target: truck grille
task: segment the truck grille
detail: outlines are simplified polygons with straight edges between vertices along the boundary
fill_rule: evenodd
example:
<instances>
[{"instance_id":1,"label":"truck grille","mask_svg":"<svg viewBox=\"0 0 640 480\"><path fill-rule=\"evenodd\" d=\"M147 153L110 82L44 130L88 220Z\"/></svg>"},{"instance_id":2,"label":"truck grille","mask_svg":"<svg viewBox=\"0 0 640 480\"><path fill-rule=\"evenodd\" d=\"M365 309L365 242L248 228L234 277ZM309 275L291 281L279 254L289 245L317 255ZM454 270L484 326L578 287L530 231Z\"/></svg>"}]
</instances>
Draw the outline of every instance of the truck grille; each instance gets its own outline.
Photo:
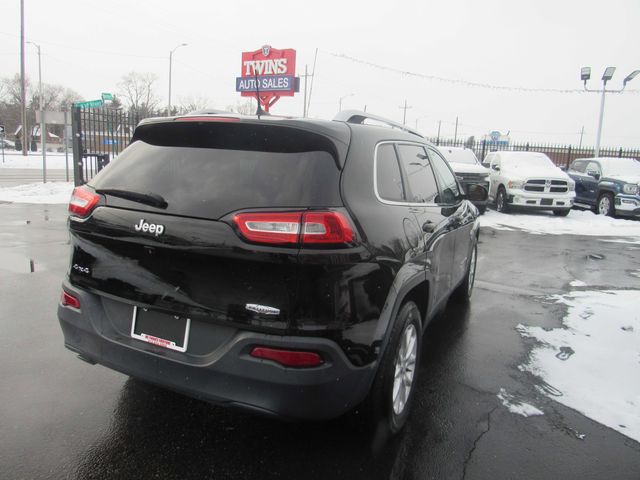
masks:
<instances>
[{"instance_id":1,"label":"truck grille","mask_svg":"<svg viewBox=\"0 0 640 480\"><path fill-rule=\"evenodd\" d=\"M568 186L566 181L562 180L531 179L526 182L524 186L524 190L533 192L550 193L564 193L568 191Z\"/></svg>"}]
</instances>

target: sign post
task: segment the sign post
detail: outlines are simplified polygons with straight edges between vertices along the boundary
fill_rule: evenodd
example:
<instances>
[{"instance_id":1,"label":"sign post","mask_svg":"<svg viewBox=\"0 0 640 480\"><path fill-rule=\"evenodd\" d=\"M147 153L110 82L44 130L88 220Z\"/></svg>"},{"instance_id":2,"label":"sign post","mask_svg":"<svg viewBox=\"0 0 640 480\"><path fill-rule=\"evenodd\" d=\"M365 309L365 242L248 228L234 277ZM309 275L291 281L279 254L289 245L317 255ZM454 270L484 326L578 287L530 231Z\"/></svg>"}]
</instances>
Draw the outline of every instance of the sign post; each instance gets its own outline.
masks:
<instances>
[{"instance_id":1,"label":"sign post","mask_svg":"<svg viewBox=\"0 0 640 480\"><path fill-rule=\"evenodd\" d=\"M241 77L236 77L236 91L241 93L242 97L256 97L263 110L268 113L271 107L283 96L292 96L299 91L299 77L295 76L296 51L292 49L275 49L267 44L260 49L255 51L242 53Z\"/></svg>"}]
</instances>

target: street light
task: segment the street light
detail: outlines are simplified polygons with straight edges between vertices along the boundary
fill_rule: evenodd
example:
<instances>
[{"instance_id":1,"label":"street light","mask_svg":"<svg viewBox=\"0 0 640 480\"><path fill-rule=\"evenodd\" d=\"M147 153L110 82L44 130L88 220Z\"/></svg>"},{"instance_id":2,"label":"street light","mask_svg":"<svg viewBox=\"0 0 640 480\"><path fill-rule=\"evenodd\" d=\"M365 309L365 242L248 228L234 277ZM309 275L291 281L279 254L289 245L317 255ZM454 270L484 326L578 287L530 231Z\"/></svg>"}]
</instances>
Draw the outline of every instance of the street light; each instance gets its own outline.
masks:
<instances>
[{"instance_id":1,"label":"street light","mask_svg":"<svg viewBox=\"0 0 640 480\"><path fill-rule=\"evenodd\" d=\"M344 96L340 97L339 102L339 111L342 111L342 103L343 99L356 95L353 93L351 93Z\"/></svg>"},{"instance_id":2,"label":"street light","mask_svg":"<svg viewBox=\"0 0 640 480\"><path fill-rule=\"evenodd\" d=\"M591 67L582 67L581 72L581 80L584 84L584 90L588 92L594 92L601 93L601 101L597 134L594 156L598 157L600 153L601 138L605 103L605 93L621 93L625 88L627 83L634 79L640 72L640 70L635 70L624 79L622 88L618 90L607 90L606 87L607 83L611 80L617 67L607 67L604 72L602 78L603 86L602 90L593 90L587 88L587 82L590 78L591 74Z\"/></svg>"},{"instance_id":3,"label":"street light","mask_svg":"<svg viewBox=\"0 0 640 480\"><path fill-rule=\"evenodd\" d=\"M183 43L174 48L174 49L170 50L169 59L169 84L168 101L168 105L167 116L171 116L171 97L172 75L172 57L174 52L179 48L185 46L187 46L187 43Z\"/></svg>"},{"instance_id":4,"label":"street light","mask_svg":"<svg viewBox=\"0 0 640 480\"><path fill-rule=\"evenodd\" d=\"M46 125L44 111L42 80L41 61L41 49L40 45L30 41L25 42L34 46L37 48L38 56L39 80L39 99L40 121L40 135L43 163L43 183L46 183Z\"/></svg>"}]
</instances>

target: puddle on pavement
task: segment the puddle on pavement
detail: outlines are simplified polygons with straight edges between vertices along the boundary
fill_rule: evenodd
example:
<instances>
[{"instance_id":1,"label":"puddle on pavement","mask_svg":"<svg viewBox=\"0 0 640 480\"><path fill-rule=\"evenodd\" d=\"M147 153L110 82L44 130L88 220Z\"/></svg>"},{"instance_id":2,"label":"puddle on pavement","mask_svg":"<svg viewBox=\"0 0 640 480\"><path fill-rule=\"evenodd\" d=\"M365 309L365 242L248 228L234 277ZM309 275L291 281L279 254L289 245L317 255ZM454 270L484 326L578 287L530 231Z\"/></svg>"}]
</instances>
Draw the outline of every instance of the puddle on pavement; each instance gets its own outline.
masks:
<instances>
[{"instance_id":1,"label":"puddle on pavement","mask_svg":"<svg viewBox=\"0 0 640 480\"><path fill-rule=\"evenodd\" d=\"M28 257L28 256L13 252L10 252L6 251L0 251L0 270L4 270L16 273L31 273L40 272L46 270L44 264L35 262L34 259Z\"/></svg>"}]
</instances>

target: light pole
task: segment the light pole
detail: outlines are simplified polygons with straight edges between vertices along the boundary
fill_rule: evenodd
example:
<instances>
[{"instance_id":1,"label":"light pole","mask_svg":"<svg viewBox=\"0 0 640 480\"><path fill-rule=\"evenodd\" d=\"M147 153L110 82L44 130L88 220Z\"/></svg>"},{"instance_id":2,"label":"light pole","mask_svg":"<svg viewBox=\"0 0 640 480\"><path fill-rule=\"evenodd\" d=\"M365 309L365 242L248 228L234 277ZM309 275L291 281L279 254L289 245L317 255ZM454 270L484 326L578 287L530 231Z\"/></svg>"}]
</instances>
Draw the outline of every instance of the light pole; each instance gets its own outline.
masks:
<instances>
[{"instance_id":1,"label":"light pole","mask_svg":"<svg viewBox=\"0 0 640 480\"><path fill-rule=\"evenodd\" d=\"M169 59L169 82L168 101L168 105L167 116L171 116L171 98L172 76L172 57L174 52L179 48L183 46L187 46L187 43L183 43L174 48L174 49L170 50Z\"/></svg>"},{"instance_id":2,"label":"light pole","mask_svg":"<svg viewBox=\"0 0 640 480\"><path fill-rule=\"evenodd\" d=\"M43 183L46 183L46 124L44 110L43 92L42 83L41 54L41 49L40 45L28 40L26 43L33 45L37 48L38 56L39 89L39 99L40 121L40 135L43 163Z\"/></svg>"},{"instance_id":3,"label":"light pole","mask_svg":"<svg viewBox=\"0 0 640 480\"><path fill-rule=\"evenodd\" d=\"M345 95L339 98L339 111L342 111L342 103L343 99L356 95L354 93L350 93L350 94Z\"/></svg>"},{"instance_id":4,"label":"light pole","mask_svg":"<svg viewBox=\"0 0 640 480\"><path fill-rule=\"evenodd\" d=\"M581 70L581 79L583 82L585 91L601 93L601 98L599 118L594 156L598 157L600 152L601 138L603 122L605 101L605 93L621 93L625 88L627 83L640 74L640 70L635 70L624 79L622 88L617 90L607 90L606 88L607 82L611 80L617 67L607 67L605 70L602 78L603 86L602 90L596 90L588 89L586 85L591 75L591 67L583 67Z\"/></svg>"}]
</instances>

